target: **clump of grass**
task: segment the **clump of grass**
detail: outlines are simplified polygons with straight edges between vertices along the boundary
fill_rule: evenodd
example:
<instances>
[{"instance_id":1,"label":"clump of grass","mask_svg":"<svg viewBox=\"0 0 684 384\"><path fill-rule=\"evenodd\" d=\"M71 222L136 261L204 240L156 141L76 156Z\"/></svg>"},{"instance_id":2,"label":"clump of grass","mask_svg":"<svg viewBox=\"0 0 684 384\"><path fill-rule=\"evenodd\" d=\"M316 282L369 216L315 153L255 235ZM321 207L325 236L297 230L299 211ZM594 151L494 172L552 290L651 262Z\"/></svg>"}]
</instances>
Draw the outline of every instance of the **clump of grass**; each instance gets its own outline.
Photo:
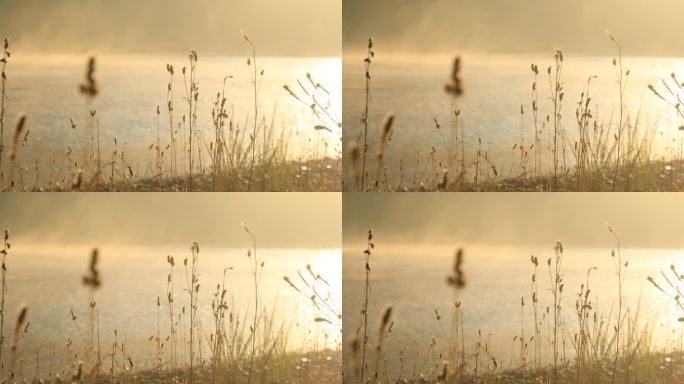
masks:
<instances>
[{"instance_id":1,"label":"clump of grass","mask_svg":"<svg viewBox=\"0 0 684 384\"><path fill-rule=\"evenodd\" d=\"M615 100L617 116L605 122L599 114L598 104L590 95L591 82L596 76L588 76L586 88L580 95L575 112L576 132L569 132L570 125L563 113L563 104L567 99L564 74L566 58L562 50L558 49L553 54L553 61L545 70L548 81L548 94L543 94L539 86L540 67L535 63L530 66L533 76L530 108L521 103L520 116L520 136L512 146L515 153L509 171L499 172L502 168L489 152L486 138L479 136L473 150L476 159L465 161L463 122L455 99L463 93L460 58L455 59L445 91L451 97L452 123L452 135L445 137L437 119L433 118L441 140L427 153L422 154L416 149L410 151L415 157L413 183L405 186L405 156L400 156L396 162L387 167L388 160L383 160L384 172L400 182L390 190L405 191L459 190L464 191L533 191L680 190L683 184L680 170L684 151L673 147L675 139L662 152L656 145L656 126L641 127L639 114L631 118L625 104L625 96L630 74L624 62L622 47L616 38L609 34L609 38L617 51L612 63L618 90ZM672 75L671 79L663 80L662 91L650 85L651 92L674 108L678 116L684 116L681 106L682 85L677 76ZM346 162L353 167L348 174L356 181L359 167L362 172L358 180L365 187L345 187L368 192L364 152L359 153L359 162ZM355 143L348 146L350 153L355 146L361 149L367 129L366 123L362 128ZM528 134L526 121L530 115L534 135ZM461 172L450 172L454 177L450 181L447 174L461 163ZM549 99L548 105L539 104L542 99ZM455 157L459 144L461 153Z\"/></svg>"},{"instance_id":2,"label":"clump of grass","mask_svg":"<svg viewBox=\"0 0 684 384\"><path fill-rule=\"evenodd\" d=\"M376 383L404 382L409 383L433 382L438 383L540 382L550 383L637 382L677 382L682 373L674 370L669 378L661 375L666 354L652 347L653 321L642 321L639 307L626 309L622 299L625 274L628 263L619 252L614 252L618 285L617 310L606 317L598 313L598 301L591 297L590 275L598 269L592 266L586 270L586 281L580 285L574 306L577 318L576 328L572 330L562 306L566 272L563 267L565 249L560 241L553 246L553 256L547 259L549 282L547 299L549 303L545 315L539 316L538 308L544 298L538 297L539 288L537 279L539 260L536 256L530 256L534 270L531 289L532 305L528 306L524 296L520 301L520 333L513 337L514 343L519 343L519 356L508 366L501 366L489 347L489 336L479 329L474 333L474 348L465 347L462 302L454 300L451 337L442 337L438 331L444 332L441 311L433 310L439 326L435 329L427 353L426 370L421 374L414 373L412 377L403 376L404 348L399 353L400 372L397 380L391 379L377 367L375 375L360 381L360 371L366 363L362 352L363 320L352 339L351 350L352 366L358 381ZM674 301L680 310L684 311L684 305L679 297L678 284L683 278L672 265L670 274L662 273L667 285L663 286L650 276L650 282ZM534 336L526 336L528 318L534 320ZM376 367L382 362L386 365L384 352L377 348ZM534 342L534 363L528 361L528 344ZM453 288L455 278L449 275L446 284ZM540 327L545 321L548 330L545 338ZM417 348L414 364L418 363L421 353ZM568 355L566 350L571 344L575 355ZM550 353L549 361L542 359L546 350ZM617 240L619 250L619 238L611 227L610 232ZM382 338L385 333L381 327L377 337ZM443 349L449 349L444 359ZM447 342L440 347L441 339ZM362 303L362 314L366 305Z\"/></svg>"},{"instance_id":3,"label":"clump of grass","mask_svg":"<svg viewBox=\"0 0 684 384\"><path fill-rule=\"evenodd\" d=\"M301 340L302 346L298 351L287 347L293 340L289 332L288 318L278 319L276 304L270 306L261 301L261 272L257 271L255 291L256 316L252 317L252 310L240 312L228 290L227 273L232 267L224 268L224 275L212 295L211 307L214 323L212 328L203 322L203 313L208 312L201 297L199 275L199 245L194 241L190 248L190 256L184 260L189 305L179 311L174 305L174 276L175 258L167 256L166 263L171 269L165 279L168 298L170 327L165 331L162 326L162 295L156 297L156 334L149 338L151 349L148 353L126 339L125 330L122 338L119 327L114 328L109 350L100 347L100 309L96 306L95 292L103 287L103 274L100 267L99 251L95 248L90 256L87 269L80 280L90 295L89 306L90 329L81 327L77 316L73 309L68 313L78 335L84 335L82 353L74 343L75 338L65 335L65 367L53 375L53 361L58 364L60 359L50 359L50 381L61 382L60 376L75 383L192 382L200 383L247 382L259 383L282 382L304 383L317 382L338 382L341 378L341 362L339 349L329 347L327 330L324 335L308 333L313 339ZM336 288L310 265L298 273L299 281L290 285L309 301L315 314L304 327L325 324L335 338L341 330L342 322L341 302L335 295ZM29 325L26 309L21 309L9 337L0 337L0 353L9 346L7 362L12 364L9 370L0 366L0 376L7 382L39 382L44 371L37 355L34 380L30 379L18 347L22 338L27 334ZM5 317L6 269L4 262L10 250L10 234L6 230L1 254L3 259L0 304L0 334L3 334ZM250 270L264 268L264 261L256 258L256 240L253 241L249 260ZM102 358L103 353L109 367L105 374ZM325 339L325 347L318 343Z\"/></svg>"},{"instance_id":4,"label":"clump of grass","mask_svg":"<svg viewBox=\"0 0 684 384\"><path fill-rule=\"evenodd\" d=\"M332 107L333 95L308 72L304 81L297 80L302 92L287 91L308 107L318 122L302 136L298 127L292 129L276 119L278 106L274 106L272 116L266 116L259 99L265 70L257 64L256 46L250 38L243 34L245 40L251 47L248 63L254 102L252 114L247 115L243 125L231 111L226 88L227 75L212 109L212 133L205 130L198 114L200 100L197 50L191 50L188 55L189 64L183 67L183 102L188 105L182 116L176 116L174 77L177 73L172 63L165 66L168 77L165 102L168 118L168 143L162 135L162 103L156 106L156 134L149 148L154 154L150 162L141 166L132 165L130 158L126 156L126 141L114 136L110 152L100 139L100 118L95 107L95 100L101 93L101 84L97 76L98 61L95 56L87 58L83 82L78 82L78 89L85 101L84 125L88 140L82 142L75 120L70 117L70 126L78 145L67 145L61 155L63 163L60 167L60 151L50 150L49 156L42 154L35 160L35 182L29 187L24 179L29 169L21 166L21 159L17 156L10 173L18 172L13 188L24 190L144 191L245 190L339 190L341 183L341 143L337 142L342 123ZM3 74L1 86L0 113L0 154L9 153L5 140L7 100L5 68L9 58L9 40L6 40L0 64ZM8 176L0 155L0 190L9 190L6 180ZM47 185L42 185L43 180L41 156L50 159ZM27 143L27 130L20 145ZM103 171L102 150L106 158ZM324 152L319 151L321 143L326 147ZM300 153L293 154L294 145ZM187 139L178 141L183 135Z\"/></svg>"}]
</instances>

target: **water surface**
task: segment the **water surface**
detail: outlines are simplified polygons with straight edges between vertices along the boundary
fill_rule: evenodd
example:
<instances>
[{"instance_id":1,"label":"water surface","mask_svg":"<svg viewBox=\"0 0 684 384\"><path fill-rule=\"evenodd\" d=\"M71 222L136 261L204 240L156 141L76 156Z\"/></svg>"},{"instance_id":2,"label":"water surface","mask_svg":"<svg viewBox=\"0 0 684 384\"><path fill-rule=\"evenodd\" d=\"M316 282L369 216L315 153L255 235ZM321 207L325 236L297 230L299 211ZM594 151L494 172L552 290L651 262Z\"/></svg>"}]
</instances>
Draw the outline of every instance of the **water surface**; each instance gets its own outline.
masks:
<instances>
[{"instance_id":1,"label":"water surface","mask_svg":"<svg viewBox=\"0 0 684 384\"><path fill-rule=\"evenodd\" d=\"M482 330L483 340L502 367L512 367L519 357L519 345L513 338L521 333L521 322L524 316L526 338L535 334L531 296L532 254L539 258L539 316L553 302L549 291L550 281L546 260L554 255L552 245L528 247L466 245L464 268L467 286L458 292L446 284L446 276L452 272L454 247L436 245L432 246L400 245L384 246L379 243L371 257L371 286L369 306L369 328L371 343L375 343L381 310L385 304L393 304L393 331L385 343L389 375L398 375L400 370L399 353L404 352L404 374L411 374L414 364L419 372L430 366L429 345L435 337L436 351L447 354L454 303L459 300L463 312L466 349L468 354L474 353L477 331ZM648 283L647 276L659 277L659 270L668 270L671 263L682 267L682 250L622 249L622 258L629 261L625 283L624 301L631 312L640 311L640 321L652 321L655 329L655 347L667 345L663 336L671 336L671 330L680 330L677 320L680 315L666 298ZM565 285L562 297L562 319L568 330L567 355L572 356L571 337L577 328L575 303L581 284L586 283L587 269L595 267L590 276L591 300L596 311L606 319L617 304L617 279L610 244L604 250L566 243L562 271ZM365 245L359 244L356 248L345 247L343 261L344 337L351 337L361 322L360 312L364 301L365 278L362 251ZM522 296L526 303L523 314L520 306ZM443 317L438 322L435 310ZM416 355L416 346L421 353Z\"/></svg>"},{"instance_id":2,"label":"water surface","mask_svg":"<svg viewBox=\"0 0 684 384\"><path fill-rule=\"evenodd\" d=\"M75 351L82 352L82 345L90 339L89 306L89 291L80 283L87 267L90 251L88 247L22 247L17 243L7 260L8 276L7 312L12 325L20 304L29 306L29 330L22 342L22 353L27 358L28 372L34 372L34 353L44 375L52 360L56 368L65 367L67 338L72 338ZM191 256L188 247L170 245L159 247L130 247L108 246L100 248L103 283L95 297L99 314L100 336L103 353L109 353L115 329L139 368L152 364L156 343L150 337L157 334L157 297L161 297L161 334L164 339L169 333L168 305L166 300L167 276L170 270L166 260L167 255L175 256L174 297L176 315L189 304L183 259ZM312 321L317 315L309 300L298 294L283 281L284 276L290 276L296 282L297 271L305 272L308 263L329 282L331 294L339 307L341 303L340 251L332 249L311 250L279 249L259 249L258 256L265 264L259 282L260 306L273 312L277 323L284 325L289 334L287 349L292 350L306 350L337 347L340 342L339 329L334 326ZM227 301L231 312L241 321L253 313L253 278L246 250L217 248L201 245L198 271L200 287L198 302L203 342L205 346L214 326L210 303L217 284L223 281L224 269L233 268L226 272ZM78 317L76 323L72 320L70 310ZM183 351L179 341L179 357ZM6 324L6 332L12 328Z\"/></svg>"},{"instance_id":3,"label":"water surface","mask_svg":"<svg viewBox=\"0 0 684 384\"><path fill-rule=\"evenodd\" d=\"M438 158L454 156L457 149L452 126L454 111L461 110L467 163L474 162L479 139L482 139L482 151L487 153L502 176L519 175L519 151L512 148L521 142L521 104L525 112L522 118L522 134L527 148L534 142L534 128L531 104L534 75L530 68L531 62L539 66L538 91L538 127L543 146L548 147L548 129L541 126L547 115L553 114L549 81L546 69L554 63L552 55L466 55L462 57L462 75L465 91L463 96L455 100L443 91L450 74L453 57L441 56L387 56L380 50L371 67L371 92L369 118L369 157L371 175L375 175L376 164L374 160L380 134L378 130L386 113L396 113L395 127L385 161L393 182L398 182L400 161L403 160L405 182L430 172L430 152L435 146ZM679 58L641 57L624 57L624 68L630 70L625 93L626 116L634 122L638 117L640 132L652 132L655 137L655 156L661 156L672 148L672 137L679 139L678 128L681 123L670 108L647 89L648 84L659 86L661 78L668 79L673 71L684 78L684 60ZM578 56L567 52L564 56L562 79L565 94L561 107L561 123L570 143L577 139L575 111L582 92L586 92L588 77L595 76L589 90L594 118L606 127L618 121L619 92L611 56ZM345 55L344 60L344 143L356 140L362 132L362 118L365 94L363 56ZM572 164L572 155L567 151L566 164ZM345 170L352 165L346 157ZM416 165L416 152L422 160ZM436 129L435 118L441 127ZM350 182L348 171L345 182Z\"/></svg>"},{"instance_id":4,"label":"water surface","mask_svg":"<svg viewBox=\"0 0 684 384\"><path fill-rule=\"evenodd\" d=\"M169 80L166 63L174 65L174 126L188 113L181 67L188 66L187 56L131 55L110 55L98 56L96 75L102 90L89 107L77 88L83 81L87 56L67 55L36 55L22 56L21 52L14 52L7 68L8 82L8 125L22 110L29 118L29 140L22 150L22 164L28 168L31 176L38 160L42 179L65 172L64 155L69 146L78 154L89 145L88 112L94 107L99 124L101 149L104 154L110 154L115 138L138 175L149 175L154 165L155 151L148 148L156 141L159 121L161 141L164 147L170 140L167 106L167 87ZM313 127L321 122L308 107L296 101L282 87L287 84L300 94L297 79L305 81L308 72L330 92L330 109L339 115L341 108L341 61L336 58L257 57L257 66L265 72L259 83L259 121L272 122L279 130L291 132L289 143L291 158L308 158L339 155L339 132L314 131ZM204 56L199 52L197 79L199 91L197 116L203 144L208 146L213 136L211 113L212 105L226 78L227 111L237 130L253 123L253 93L250 70L244 57ZM182 151L186 127L177 128L178 151ZM73 118L77 126L72 131L69 118ZM156 111L158 104L162 109L158 121Z\"/></svg>"}]
</instances>

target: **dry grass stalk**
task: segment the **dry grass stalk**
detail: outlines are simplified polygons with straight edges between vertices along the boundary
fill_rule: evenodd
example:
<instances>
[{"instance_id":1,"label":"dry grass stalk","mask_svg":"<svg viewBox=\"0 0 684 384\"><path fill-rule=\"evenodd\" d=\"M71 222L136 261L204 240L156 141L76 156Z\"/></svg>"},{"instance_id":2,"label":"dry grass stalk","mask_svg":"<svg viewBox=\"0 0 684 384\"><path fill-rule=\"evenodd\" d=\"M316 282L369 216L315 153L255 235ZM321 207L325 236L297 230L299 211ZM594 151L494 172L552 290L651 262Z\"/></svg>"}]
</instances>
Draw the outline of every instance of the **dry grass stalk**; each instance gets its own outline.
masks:
<instances>
[{"instance_id":1,"label":"dry grass stalk","mask_svg":"<svg viewBox=\"0 0 684 384\"><path fill-rule=\"evenodd\" d=\"M264 262L259 262L257 254L256 241L255 236L243 222L242 226L244 231L250 238L252 242L251 247L247 252L248 258L250 258L250 266L252 270L254 286L253 284L254 294L254 309L253 320L250 331L252 335L251 352L248 379L248 384L251 383L252 377L254 374L254 361L257 353L256 348L257 326L259 315L259 294L258 285L260 268L263 268ZM252 256L252 251L253 253L253 259Z\"/></svg>"},{"instance_id":2,"label":"dry grass stalk","mask_svg":"<svg viewBox=\"0 0 684 384\"><path fill-rule=\"evenodd\" d=\"M253 121L254 120L252 133L250 137L251 147L251 158L249 176L247 190L250 191L253 177L254 166L256 161L255 155L257 135L258 119L258 68L256 60L256 46L245 32L241 30L241 35L251 48L252 52L251 61L249 58L247 63L253 70L252 76L254 111ZM263 71L261 73L263 76Z\"/></svg>"},{"instance_id":3,"label":"dry grass stalk","mask_svg":"<svg viewBox=\"0 0 684 384\"><path fill-rule=\"evenodd\" d=\"M365 97L364 112L362 116L362 122L364 126L364 135L362 151L361 184L360 188L363 192L366 184L366 156L368 149L367 137L368 133L369 106L370 96L370 85L371 81L370 68L371 63L375 56L375 52L373 50L373 39L372 37L368 39L367 51L367 55L364 59L365 69Z\"/></svg>"},{"instance_id":4,"label":"dry grass stalk","mask_svg":"<svg viewBox=\"0 0 684 384\"><path fill-rule=\"evenodd\" d=\"M197 303L197 298L200 288L199 277L197 269L198 268L200 247L198 242L194 241L190 247L191 256L190 265L188 267L188 258L184 258L184 263L188 295L190 300L190 328L189 332L190 336L190 340L189 344L190 350L189 356L190 360L188 382L193 383L194 379L195 357L197 325L197 312L198 308Z\"/></svg>"},{"instance_id":5,"label":"dry grass stalk","mask_svg":"<svg viewBox=\"0 0 684 384\"><path fill-rule=\"evenodd\" d=\"M2 273L2 278L0 290L1 294L0 299L0 376L3 376L4 367L2 361L2 356L5 339L4 334L5 309L7 286L7 273L6 258L11 248L10 237L10 233L8 229L5 229L4 233L3 248L0 252L2 256L2 263L1 267Z\"/></svg>"},{"instance_id":6,"label":"dry grass stalk","mask_svg":"<svg viewBox=\"0 0 684 384\"><path fill-rule=\"evenodd\" d=\"M96 309L96 300L95 293L102 285L102 280L101 273L98 266L99 262L99 250L95 247L91 253L88 268L86 273L82 278L82 284L88 289L90 297L89 306L90 334L90 338L86 352L84 355L90 362L91 371L98 375L101 362L100 350L98 346L96 353L96 336L95 334L97 314ZM97 331L99 336L99 325Z\"/></svg>"},{"instance_id":7,"label":"dry grass stalk","mask_svg":"<svg viewBox=\"0 0 684 384\"><path fill-rule=\"evenodd\" d=\"M363 326L362 328L361 351L362 349L361 358L361 367L359 379L359 383L365 383L364 379L367 367L366 364L366 347L368 343L368 335L367 331L368 321L368 309L370 290L370 272L371 272L369 260L375 246L373 240L373 232L369 228L367 238L367 246L364 251L365 261L365 299L361 313Z\"/></svg>"},{"instance_id":8,"label":"dry grass stalk","mask_svg":"<svg viewBox=\"0 0 684 384\"><path fill-rule=\"evenodd\" d=\"M6 68L11 54L9 50L9 39L5 37L3 46L2 57L0 57L0 131L0 189L3 189L4 178L2 164L2 160L4 156L4 132L5 116L7 105L7 81Z\"/></svg>"}]
</instances>

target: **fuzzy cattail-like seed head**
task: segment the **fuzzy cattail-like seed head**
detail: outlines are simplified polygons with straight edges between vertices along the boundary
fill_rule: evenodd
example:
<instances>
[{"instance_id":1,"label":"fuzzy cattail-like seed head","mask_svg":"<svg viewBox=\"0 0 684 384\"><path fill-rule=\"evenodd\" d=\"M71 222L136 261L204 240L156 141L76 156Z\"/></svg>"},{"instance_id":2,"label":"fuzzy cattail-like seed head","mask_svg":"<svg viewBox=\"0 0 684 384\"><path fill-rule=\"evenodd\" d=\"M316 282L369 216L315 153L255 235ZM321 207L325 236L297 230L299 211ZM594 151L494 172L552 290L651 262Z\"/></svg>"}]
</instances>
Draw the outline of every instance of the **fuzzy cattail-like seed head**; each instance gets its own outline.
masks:
<instances>
[{"instance_id":1,"label":"fuzzy cattail-like seed head","mask_svg":"<svg viewBox=\"0 0 684 384\"><path fill-rule=\"evenodd\" d=\"M453 273L447 277L447 283L452 286L458 289L464 288L466 284L465 279L464 273L462 267L464 259L464 252L462 248L458 248L456 252L454 262Z\"/></svg>"},{"instance_id":2,"label":"fuzzy cattail-like seed head","mask_svg":"<svg viewBox=\"0 0 684 384\"><path fill-rule=\"evenodd\" d=\"M100 287L102 283L100 272L98 269L99 255L99 250L95 247L92 252L88 269L87 273L83 276L82 280L83 284L91 288L92 289L96 289Z\"/></svg>"},{"instance_id":3,"label":"fuzzy cattail-like seed head","mask_svg":"<svg viewBox=\"0 0 684 384\"><path fill-rule=\"evenodd\" d=\"M392 315L393 309L392 305L387 304L384 308L382 312L380 320L380 324L378 338L377 350L379 351L382 349L386 335L388 327L390 324L390 320Z\"/></svg>"},{"instance_id":4,"label":"fuzzy cattail-like seed head","mask_svg":"<svg viewBox=\"0 0 684 384\"><path fill-rule=\"evenodd\" d=\"M18 117L15 127L15 131L13 139L13 143L12 150L9 157L13 160L17 157L19 149L19 145L21 137L26 127L26 115L22 113Z\"/></svg>"},{"instance_id":5,"label":"fuzzy cattail-like seed head","mask_svg":"<svg viewBox=\"0 0 684 384\"><path fill-rule=\"evenodd\" d=\"M389 324L393 310L393 306L391 305L387 305L384 309L382 315L380 325L380 329L384 331Z\"/></svg>"},{"instance_id":6,"label":"fuzzy cattail-like seed head","mask_svg":"<svg viewBox=\"0 0 684 384\"><path fill-rule=\"evenodd\" d=\"M354 180L356 184L359 184L361 177L362 170L361 169L361 149L359 143L355 140L351 140L347 146L353 166L352 168L353 170L352 175Z\"/></svg>"},{"instance_id":7,"label":"fuzzy cattail-like seed head","mask_svg":"<svg viewBox=\"0 0 684 384\"><path fill-rule=\"evenodd\" d=\"M381 137L380 146L378 152L378 158L382 159L384 157L385 151L387 145L394 126L395 117L394 113L391 112L386 115L381 128Z\"/></svg>"},{"instance_id":8,"label":"fuzzy cattail-like seed head","mask_svg":"<svg viewBox=\"0 0 684 384\"><path fill-rule=\"evenodd\" d=\"M360 335L360 328L350 337L349 341L350 351L351 349L353 368L355 373L358 377L361 370L362 363L363 364L361 356L362 356L361 351L362 343Z\"/></svg>"},{"instance_id":9,"label":"fuzzy cattail-like seed head","mask_svg":"<svg viewBox=\"0 0 684 384\"><path fill-rule=\"evenodd\" d=\"M15 325L14 332L14 338L11 344L12 351L16 351L19 341L22 329L26 323L27 317L27 313L28 307L24 305L20 308Z\"/></svg>"},{"instance_id":10,"label":"fuzzy cattail-like seed head","mask_svg":"<svg viewBox=\"0 0 684 384\"><path fill-rule=\"evenodd\" d=\"M86 68L85 81L80 86L80 92L84 95L88 97L95 97L99 92L97 81L95 76L96 64L96 58L92 55L88 60Z\"/></svg>"},{"instance_id":11,"label":"fuzzy cattail-like seed head","mask_svg":"<svg viewBox=\"0 0 684 384\"><path fill-rule=\"evenodd\" d=\"M456 97L461 96L464 92L462 81L460 76L461 66L461 61L460 56L456 56L453 63L452 70L449 81L445 87L445 91L449 94Z\"/></svg>"}]
</instances>

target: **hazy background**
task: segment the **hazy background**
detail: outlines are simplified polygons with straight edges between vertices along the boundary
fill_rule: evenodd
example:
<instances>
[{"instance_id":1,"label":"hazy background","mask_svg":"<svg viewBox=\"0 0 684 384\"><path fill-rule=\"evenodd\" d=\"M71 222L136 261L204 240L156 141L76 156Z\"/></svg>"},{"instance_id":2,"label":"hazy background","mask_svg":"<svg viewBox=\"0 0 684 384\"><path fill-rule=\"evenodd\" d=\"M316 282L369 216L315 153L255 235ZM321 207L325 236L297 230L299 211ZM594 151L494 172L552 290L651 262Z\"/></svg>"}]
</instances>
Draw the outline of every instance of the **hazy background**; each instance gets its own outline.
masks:
<instances>
[{"instance_id":1,"label":"hazy background","mask_svg":"<svg viewBox=\"0 0 684 384\"><path fill-rule=\"evenodd\" d=\"M684 51L681 41L681 16L684 12L684 2L677 0L597 0L516 0L345 0L343 11L343 37L345 51L364 50L366 38L373 35L380 50L384 52L399 51L422 53L427 52L477 52L496 53L549 52L558 47L574 53L607 54L612 48L604 30L609 29L620 41L628 54L639 55L681 55Z\"/></svg>"},{"instance_id":2,"label":"hazy background","mask_svg":"<svg viewBox=\"0 0 684 384\"><path fill-rule=\"evenodd\" d=\"M663 248L676 248L684 246L684 196L679 194L657 193L559 193L547 194L525 193L465 194L378 194L344 193L344 246L355 246L364 240L369 227L375 231L380 243L387 245L395 244L450 245L476 244L490 246L519 246L548 245L549 249L555 240L576 246L593 247L610 247L614 240L605 227L606 221L619 233L624 247Z\"/></svg>"},{"instance_id":3,"label":"hazy background","mask_svg":"<svg viewBox=\"0 0 684 384\"><path fill-rule=\"evenodd\" d=\"M32 52L58 52L79 53L93 51L100 53L152 53L185 52L192 48L197 49L202 53L243 54L247 48L240 36L240 29L244 29L256 44L261 55L295 56L339 56L341 49L341 0L252 0L248 1L230 0L115 0L0 0L0 37L9 36L15 51Z\"/></svg>"},{"instance_id":4,"label":"hazy background","mask_svg":"<svg viewBox=\"0 0 684 384\"><path fill-rule=\"evenodd\" d=\"M362 320L360 315L365 299L366 262L363 252L368 228L373 228L375 246L369 259L372 291L367 305L371 320L377 321L385 304L393 305L393 329L383 352L390 378L409 372L416 364L419 370L432 370L431 354L447 356L449 351L448 328L455 300L461 302L465 314L462 327L468 355L473 349L480 329L490 352L503 368L519 368L519 352L513 336L534 334L533 310L531 306L530 276L535 272L530 255L539 257L539 309L553 304L546 262L553 256L555 240L564 244L562 275L565 288L561 300L563 308L574 308L578 291L587 284L587 271L591 268L591 308L604 320L613 314L621 294L630 314L639 313L639 323L651 322L652 348L661 348L677 340L673 334L681 325L678 319L682 314L669 299L647 282L648 275L660 279L660 272L672 265L681 271L683 262L684 198L681 194L641 193L471 193L384 194L344 193L343 302L343 339L353 336ZM459 246L464 250L463 271L466 283L463 289L455 290L447 284L446 277L453 273L454 253ZM617 242L606 228L606 221L620 234L620 260L629 264L623 276L624 291L620 292L615 271L616 258L610 256ZM569 347L577 328L576 316L565 311L562 317ZM542 342L543 365L550 364L550 342ZM377 340L377 327L370 327L370 340ZM568 347L568 358L574 358L574 350ZM521 297L528 303L522 310ZM445 317L438 321L435 311ZM368 362L375 358L372 350Z\"/></svg>"},{"instance_id":5,"label":"hazy background","mask_svg":"<svg viewBox=\"0 0 684 384\"><path fill-rule=\"evenodd\" d=\"M242 248L250 244L249 239L240 226L243 221L256 236L260 247L287 248L339 248L341 243L341 199L339 194L313 193L300 194L284 193L197 193L183 194L151 193L85 194L4 194L0 200L0 229L10 228L13 243L27 245L68 244L168 245L189 245L193 240L216 247L233 247Z\"/></svg>"}]
</instances>

